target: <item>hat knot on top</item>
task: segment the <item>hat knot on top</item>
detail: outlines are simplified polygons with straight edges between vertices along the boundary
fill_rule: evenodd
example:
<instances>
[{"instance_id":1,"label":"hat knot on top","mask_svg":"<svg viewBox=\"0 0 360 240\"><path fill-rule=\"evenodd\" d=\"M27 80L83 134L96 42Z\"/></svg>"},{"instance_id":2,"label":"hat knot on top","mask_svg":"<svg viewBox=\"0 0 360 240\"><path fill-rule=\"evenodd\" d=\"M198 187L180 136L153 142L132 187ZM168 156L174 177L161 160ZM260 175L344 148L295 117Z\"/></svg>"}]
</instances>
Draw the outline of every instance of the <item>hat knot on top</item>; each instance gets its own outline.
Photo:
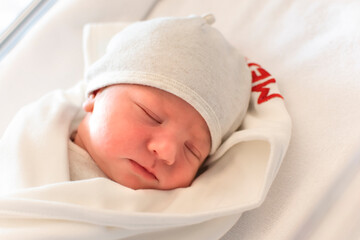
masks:
<instances>
[{"instance_id":1,"label":"hat knot on top","mask_svg":"<svg viewBox=\"0 0 360 240\"><path fill-rule=\"evenodd\" d=\"M216 20L214 15L212 14L205 14L201 16L205 19L205 21L208 23L206 24L212 25L215 21Z\"/></svg>"},{"instance_id":2,"label":"hat knot on top","mask_svg":"<svg viewBox=\"0 0 360 240\"><path fill-rule=\"evenodd\" d=\"M205 120L209 128L212 144L210 154L214 153L224 139L228 137L234 130L238 128L246 112L250 96L251 82L251 75L245 60L225 39L220 32L210 25L216 20L213 15L207 15L203 17L193 16L181 18L167 17L137 22L130 25L113 37L107 47L106 54L93 64L86 73L85 77L88 82L87 93L109 85L125 83L138 84L155 87L171 93L183 99L195 108Z\"/></svg>"}]
</instances>

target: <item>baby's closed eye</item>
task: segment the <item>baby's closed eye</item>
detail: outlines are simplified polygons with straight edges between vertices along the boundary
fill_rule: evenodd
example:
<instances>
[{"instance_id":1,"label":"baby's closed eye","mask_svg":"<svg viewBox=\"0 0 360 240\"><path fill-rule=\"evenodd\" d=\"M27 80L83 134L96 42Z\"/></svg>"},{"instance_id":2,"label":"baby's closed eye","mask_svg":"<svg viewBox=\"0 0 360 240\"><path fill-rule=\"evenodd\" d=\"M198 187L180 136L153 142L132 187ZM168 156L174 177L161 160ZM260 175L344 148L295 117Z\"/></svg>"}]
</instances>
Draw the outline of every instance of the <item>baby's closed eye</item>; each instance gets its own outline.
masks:
<instances>
[{"instance_id":1,"label":"baby's closed eye","mask_svg":"<svg viewBox=\"0 0 360 240\"><path fill-rule=\"evenodd\" d=\"M187 142L186 144L185 142L185 146L188 151L195 157L199 160L201 160L201 154L199 150L192 144Z\"/></svg>"},{"instance_id":2,"label":"baby's closed eye","mask_svg":"<svg viewBox=\"0 0 360 240\"><path fill-rule=\"evenodd\" d=\"M162 124L162 122L163 122L161 118L148 108L141 104L136 103L136 104L150 120L154 121L155 123Z\"/></svg>"}]
</instances>

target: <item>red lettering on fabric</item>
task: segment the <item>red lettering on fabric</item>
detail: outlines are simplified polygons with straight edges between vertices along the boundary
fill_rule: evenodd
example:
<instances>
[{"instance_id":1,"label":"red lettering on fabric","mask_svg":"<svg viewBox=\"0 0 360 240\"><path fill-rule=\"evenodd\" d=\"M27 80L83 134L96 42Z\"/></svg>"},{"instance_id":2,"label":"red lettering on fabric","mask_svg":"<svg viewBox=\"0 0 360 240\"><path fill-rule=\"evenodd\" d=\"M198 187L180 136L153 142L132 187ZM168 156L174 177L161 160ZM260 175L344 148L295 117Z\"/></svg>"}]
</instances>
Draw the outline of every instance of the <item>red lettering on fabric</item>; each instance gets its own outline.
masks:
<instances>
[{"instance_id":1,"label":"red lettering on fabric","mask_svg":"<svg viewBox=\"0 0 360 240\"><path fill-rule=\"evenodd\" d=\"M260 92L257 103L260 104L269 100L276 97L284 99L283 98L283 96L279 93L274 93L269 95L270 89L270 87L265 87L269 85L269 84L276 83L275 79L271 77L270 73L269 73L259 65L255 63L249 63L248 65L251 71L252 77L252 83L255 83L259 81L264 80L266 81L264 82L253 85L252 90L254 92ZM267 80L264 79L270 78Z\"/></svg>"},{"instance_id":2,"label":"red lettering on fabric","mask_svg":"<svg viewBox=\"0 0 360 240\"><path fill-rule=\"evenodd\" d=\"M249 63L248 65L250 68L254 66L257 67L255 72L255 70L253 70L251 71L252 75L252 81L253 83L261 80L271 76L270 73L269 73L259 65L254 63Z\"/></svg>"},{"instance_id":3,"label":"red lettering on fabric","mask_svg":"<svg viewBox=\"0 0 360 240\"><path fill-rule=\"evenodd\" d=\"M275 83L276 82L274 78L273 78L269 80L268 80L263 83L253 86L252 89L253 92L260 92L260 95L257 102L260 104L269 100L276 97L279 97L283 99L282 95L278 93L268 95L270 89L266 87L264 87L271 83Z\"/></svg>"}]
</instances>

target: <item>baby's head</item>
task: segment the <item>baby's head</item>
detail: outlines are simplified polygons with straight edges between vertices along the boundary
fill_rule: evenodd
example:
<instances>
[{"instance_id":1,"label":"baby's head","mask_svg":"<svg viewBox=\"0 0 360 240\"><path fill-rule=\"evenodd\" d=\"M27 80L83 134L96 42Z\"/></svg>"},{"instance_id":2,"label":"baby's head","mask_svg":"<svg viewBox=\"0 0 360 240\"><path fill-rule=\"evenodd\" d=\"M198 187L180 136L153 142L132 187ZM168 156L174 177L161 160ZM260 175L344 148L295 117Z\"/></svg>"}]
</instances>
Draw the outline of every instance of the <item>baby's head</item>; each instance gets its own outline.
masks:
<instances>
[{"instance_id":1,"label":"baby's head","mask_svg":"<svg viewBox=\"0 0 360 240\"><path fill-rule=\"evenodd\" d=\"M76 143L88 151L103 172L111 179L125 186L135 189L170 189L189 186L207 156L213 154L222 142L239 127L246 112L249 100L251 83L250 72L244 59L224 38L217 30L210 26L214 19L210 16L202 17L192 16L185 18L161 18L132 24L112 38L108 46L106 54L91 66L86 76L88 83L88 98L84 104L84 108L87 114L77 130Z\"/></svg>"}]
</instances>

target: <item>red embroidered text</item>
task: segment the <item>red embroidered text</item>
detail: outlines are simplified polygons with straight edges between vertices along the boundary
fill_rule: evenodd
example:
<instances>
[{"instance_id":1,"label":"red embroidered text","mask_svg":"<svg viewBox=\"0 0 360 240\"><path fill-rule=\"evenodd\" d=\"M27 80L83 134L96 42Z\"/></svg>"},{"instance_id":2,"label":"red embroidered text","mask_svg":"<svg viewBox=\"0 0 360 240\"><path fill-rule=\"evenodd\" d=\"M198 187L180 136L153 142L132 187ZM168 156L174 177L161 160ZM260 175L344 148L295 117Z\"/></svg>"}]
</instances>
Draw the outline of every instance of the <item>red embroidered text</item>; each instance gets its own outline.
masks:
<instances>
[{"instance_id":1,"label":"red embroidered text","mask_svg":"<svg viewBox=\"0 0 360 240\"><path fill-rule=\"evenodd\" d=\"M283 99L282 95L278 93L274 93L269 95L270 88L266 86L272 83L276 83L275 79L264 69L259 65L254 63L249 63L248 65L251 71L252 77L252 83L256 83L254 86L253 84L252 91L255 92L260 92L257 103L260 104L269 100L276 97L281 98ZM267 79L265 78L269 78L269 79L261 83L257 84L258 80L259 81Z\"/></svg>"}]
</instances>

